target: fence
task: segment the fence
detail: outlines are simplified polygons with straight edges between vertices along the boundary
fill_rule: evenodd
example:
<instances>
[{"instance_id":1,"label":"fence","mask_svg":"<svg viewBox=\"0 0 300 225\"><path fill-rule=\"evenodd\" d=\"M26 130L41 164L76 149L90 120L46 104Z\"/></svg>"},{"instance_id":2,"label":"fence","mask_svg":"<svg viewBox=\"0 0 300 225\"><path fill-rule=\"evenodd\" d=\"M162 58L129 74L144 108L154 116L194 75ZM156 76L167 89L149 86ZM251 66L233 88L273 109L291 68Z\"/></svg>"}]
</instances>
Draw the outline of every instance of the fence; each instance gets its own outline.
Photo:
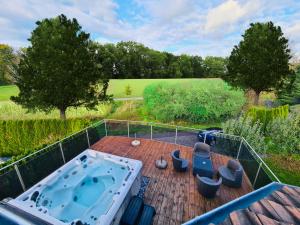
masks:
<instances>
[{"instance_id":1,"label":"fence","mask_svg":"<svg viewBox=\"0 0 300 225\"><path fill-rule=\"evenodd\" d=\"M15 162L0 169L0 200L7 197L15 197L41 180L83 151L101 139L106 136L122 136L151 139L193 147L198 140L197 135L200 130L186 127L167 125L163 124L132 121L109 120L105 120L97 123L42 149L31 154ZM240 161L254 189L261 187L273 181L280 181L244 138L236 136L223 134L214 135L214 143L212 149L215 152L235 158Z\"/></svg>"}]
</instances>

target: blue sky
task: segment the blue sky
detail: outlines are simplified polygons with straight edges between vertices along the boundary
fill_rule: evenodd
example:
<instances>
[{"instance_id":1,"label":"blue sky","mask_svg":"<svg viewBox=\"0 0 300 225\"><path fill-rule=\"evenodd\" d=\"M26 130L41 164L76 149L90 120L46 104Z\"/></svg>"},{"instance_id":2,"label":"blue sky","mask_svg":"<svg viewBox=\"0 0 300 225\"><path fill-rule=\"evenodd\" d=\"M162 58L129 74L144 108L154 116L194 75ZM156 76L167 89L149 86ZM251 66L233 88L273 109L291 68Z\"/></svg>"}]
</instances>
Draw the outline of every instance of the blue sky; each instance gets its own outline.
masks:
<instances>
[{"instance_id":1,"label":"blue sky","mask_svg":"<svg viewBox=\"0 0 300 225\"><path fill-rule=\"evenodd\" d=\"M209 1L203 0L83 0L1 0L0 15L0 43L10 44L15 47L28 46L27 40L35 26L35 21L48 17L53 17L62 13L68 16L77 18L85 31L89 32L94 40L104 43L131 40L137 41L155 49L168 51L177 54L186 53L186 54L206 56L208 55L223 56L229 55L233 46L240 41L241 35L251 22L259 22L272 21L277 25L281 26L285 36L289 38L291 48L295 58L300 58L300 0L228 0L224 1L216 0Z\"/></svg>"}]
</instances>

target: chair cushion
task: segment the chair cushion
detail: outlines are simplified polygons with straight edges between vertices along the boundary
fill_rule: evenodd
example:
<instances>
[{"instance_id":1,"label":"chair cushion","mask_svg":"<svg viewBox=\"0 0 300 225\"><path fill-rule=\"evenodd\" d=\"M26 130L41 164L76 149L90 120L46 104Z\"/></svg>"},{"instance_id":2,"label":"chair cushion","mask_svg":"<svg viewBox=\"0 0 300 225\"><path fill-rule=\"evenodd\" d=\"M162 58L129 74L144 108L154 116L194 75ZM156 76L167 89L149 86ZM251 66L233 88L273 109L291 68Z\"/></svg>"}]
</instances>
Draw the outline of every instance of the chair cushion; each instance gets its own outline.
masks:
<instances>
[{"instance_id":1,"label":"chair cushion","mask_svg":"<svg viewBox=\"0 0 300 225\"><path fill-rule=\"evenodd\" d=\"M189 161L187 160L182 159L182 168L184 168L188 167L188 165Z\"/></svg>"},{"instance_id":2,"label":"chair cushion","mask_svg":"<svg viewBox=\"0 0 300 225\"><path fill-rule=\"evenodd\" d=\"M141 198L137 196L133 196L135 197L132 197L121 219L120 224L121 225L135 225L137 222L139 216L143 209L144 204L142 198Z\"/></svg>"},{"instance_id":3,"label":"chair cushion","mask_svg":"<svg viewBox=\"0 0 300 225\"><path fill-rule=\"evenodd\" d=\"M233 180L235 180L234 176L230 170L226 167L224 166L222 166L219 168L219 172L221 176L229 180L235 181Z\"/></svg>"},{"instance_id":4,"label":"chair cushion","mask_svg":"<svg viewBox=\"0 0 300 225\"><path fill-rule=\"evenodd\" d=\"M241 167L241 165L235 160L229 160L227 166L228 168L232 170L232 172L233 172L240 169Z\"/></svg>"},{"instance_id":5,"label":"chair cushion","mask_svg":"<svg viewBox=\"0 0 300 225\"><path fill-rule=\"evenodd\" d=\"M138 224L141 225L151 225L153 222L153 217L155 216L156 212L154 208L154 207L145 204L144 207L143 211Z\"/></svg>"}]
</instances>

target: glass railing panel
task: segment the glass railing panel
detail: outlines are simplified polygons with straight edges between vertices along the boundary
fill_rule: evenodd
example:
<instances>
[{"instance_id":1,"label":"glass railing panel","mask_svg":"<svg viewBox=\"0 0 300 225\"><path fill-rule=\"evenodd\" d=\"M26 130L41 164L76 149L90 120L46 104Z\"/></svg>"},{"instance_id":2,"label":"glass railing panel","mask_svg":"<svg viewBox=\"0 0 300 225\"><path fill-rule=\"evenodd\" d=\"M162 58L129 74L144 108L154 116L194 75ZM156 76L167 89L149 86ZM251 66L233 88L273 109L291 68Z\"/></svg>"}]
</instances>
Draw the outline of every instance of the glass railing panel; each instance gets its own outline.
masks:
<instances>
[{"instance_id":1,"label":"glass railing panel","mask_svg":"<svg viewBox=\"0 0 300 225\"><path fill-rule=\"evenodd\" d=\"M129 137L135 138L134 137L140 138L151 139L151 126L148 124L143 124L134 122L130 122L129 127Z\"/></svg>"},{"instance_id":2,"label":"glass railing panel","mask_svg":"<svg viewBox=\"0 0 300 225\"><path fill-rule=\"evenodd\" d=\"M154 124L152 128L152 139L162 141L171 143L175 143L176 128L174 127L170 127L162 125L158 125Z\"/></svg>"},{"instance_id":3,"label":"glass railing panel","mask_svg":"<svg viewBox=\"0 0 300 225\"><path fill-rule=\"evenodd\" d=\"M108 120L110 121L106 121L106 125L107 133L108 136L128 136L128 122L126 121L114 121Z\"/></svg>"},{"instance_id":4,"label":"glass railing panel","mask_svg":"<svg viewBox=\"0 0 300 225\"><path fill-rule=\"evenodd\" d=\"M253 184L258 170L259 168L259 164L258 160L251 152L250 148L243 142L241 146L240 152L238 158L239 161L243 167L244 170L251 183L252 184Z\"/></svg>"},{"instance_id":5,"label":"glass railing panel","mask_svg":"<svg viewBox=\"0 0 300 225\"><path fill-rule=\"evenodd\" d=\"M253 185L255 190L256 189L257 189L266 185L272 182L274 182L272 181L276 179L272 179L272 175L269 173L268 172L267 168L266 168L262 165L257 176L255 183Z\"/></svg>"},{"instance_id":6,"label":"glass railing panel","mask_svg":"<svg viewBox=\"0 0 300 225\"><path fill-rule=\"evenodd\" d=\"M13 165L8 168L0 171L0 200L9 197L15 198L16 197L23 192L23 190L21 184L19 180L16 172Z\"/></svg>"},{"instance_id":7,"label":"glass railing panel","mask_svg":"<svg viewBox=\"0 0 300 225\"><path fill-rule=\"evenodd\" d=\"M106 136L105 125L104 123L100 123L102 124L97 124L93 126L88 128L87 130L88 130L89 141L91 146L97 142L102 138Z\"/></svg>"},{"instance_id":8,"label":"glass railing panel","mask_svg":"<svg viewBox=\"0 0 300 225\"><path fill-rule=\"evenodd\" d=\"M216 135L215 134L213 139L214 139L211 143L212 147L212 151L216 153L221 154L232 157L232 158L236 158L240 147L241 141L239 137L231 136L220 134Z\"/></svg>"},{"instance_id":9,"label":"glass railing panel","mask_svg":"<svg viewBox=\"0 0 300 225\"><path fill-rule=\"evenodd\" d=\"M57 144L50 146L38 153L30 157L23 160L18 163L18 167L22 178L26 188L27 189L34 185L60 167L64 164L61 151L59 146L60 145Z\"/></svg>"},{"instance_id":10,"label":"glass railing panel","mask_svg":"<svg viewBox=\"0 0 300 225\"><path fill-rule=\"evenodd\" d=\"M62 142L62 145L64 156L67 163L69 161L79 154L85 150L89 148L87 138L86 132L85 130L81 132L71 136L66 139L65 138Z\"/></svg>"}]
</instances>

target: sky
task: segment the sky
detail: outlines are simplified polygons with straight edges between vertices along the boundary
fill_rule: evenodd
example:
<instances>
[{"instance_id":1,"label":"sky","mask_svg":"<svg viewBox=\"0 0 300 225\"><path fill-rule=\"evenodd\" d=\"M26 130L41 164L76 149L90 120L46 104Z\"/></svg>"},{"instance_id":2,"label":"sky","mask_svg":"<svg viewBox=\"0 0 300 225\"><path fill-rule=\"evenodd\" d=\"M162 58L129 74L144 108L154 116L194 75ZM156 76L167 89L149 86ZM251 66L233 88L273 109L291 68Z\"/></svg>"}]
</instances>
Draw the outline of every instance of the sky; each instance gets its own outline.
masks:
<instances>
[{"instance_id":1,"label":"sky","mask_svg":"<svg viewBox=\"0 0 300 225\"><path fill-rule=\"evenodd\" d=\"M242 35L252 22L262 22L273 21L276 25L281 26L285 36L289 39L289 45L295 58L300 58L300 0L227 0L223 1L217 0L0 0L0 43L9 44L15 48L29 46L28 39L32 30L36 27L36 21L57 16L63 14L70 18L76 18L82 26L83 30L90 33L92 39L102 43L133 40L139 42L149 47L178 54L200 55L204 57L209 55L218 56L229 56L234 45L238 44Z\"/></svg>"}]
</instances>

